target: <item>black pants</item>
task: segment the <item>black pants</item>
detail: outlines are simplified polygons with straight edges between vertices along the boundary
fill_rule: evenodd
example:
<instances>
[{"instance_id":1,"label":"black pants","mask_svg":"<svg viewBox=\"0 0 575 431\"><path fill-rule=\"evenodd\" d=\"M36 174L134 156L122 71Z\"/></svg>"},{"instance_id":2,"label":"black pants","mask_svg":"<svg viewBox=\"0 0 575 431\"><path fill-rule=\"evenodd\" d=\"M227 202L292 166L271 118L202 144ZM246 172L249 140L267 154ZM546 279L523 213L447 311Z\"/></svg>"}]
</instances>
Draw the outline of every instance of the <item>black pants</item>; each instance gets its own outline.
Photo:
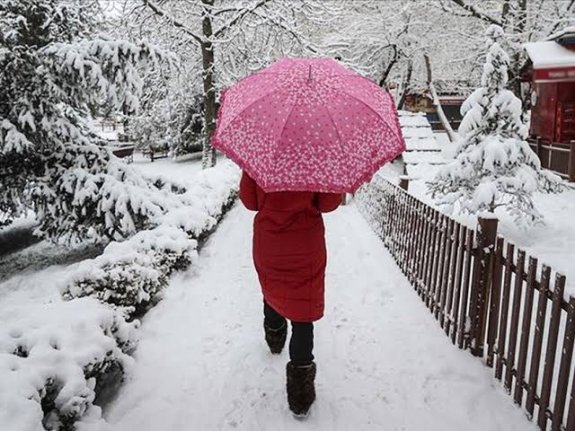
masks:
<instances>
[{"instance_id":1,"label":"black pants","mask_svg":"<svg viewBox=\"0 0 575 431\"><path fill-rule=\"evenodd\" d=\"M309 365L314 359L313 352L313 322L296 322L292 321L292 333L289 345L289 351L290 359L294 365ZM278 313L264 301L264 324L272 329L278 329L287 323L286 319Z\"/></svg>"}]
</instances>

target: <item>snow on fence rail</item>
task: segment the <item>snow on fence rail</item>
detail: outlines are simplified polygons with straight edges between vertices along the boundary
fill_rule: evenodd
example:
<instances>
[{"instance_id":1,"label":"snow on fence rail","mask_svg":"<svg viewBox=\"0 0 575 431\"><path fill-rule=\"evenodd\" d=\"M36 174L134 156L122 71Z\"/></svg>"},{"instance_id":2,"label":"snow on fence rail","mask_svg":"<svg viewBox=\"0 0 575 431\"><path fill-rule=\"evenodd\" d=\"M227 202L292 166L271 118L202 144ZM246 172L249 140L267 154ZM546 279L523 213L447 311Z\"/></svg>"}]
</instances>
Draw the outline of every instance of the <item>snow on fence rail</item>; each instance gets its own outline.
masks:
<instances>
[{"instance_id":1,"label":"snow on fence rail","mask_svg":"<svg viewBox=\"0 0 575 431\"><path fill-rule=\"evenodd\" d=\"M497 219L479 219L479 227L476 232L446 216L383 178L375 176L372 182L362 187L357 195L358 208L390 251L399 266L453 343L462 349L469 349L473 355L482 357L488 367L495 368L495 377L501 381L515 403L523 407L542 430L575 430L575 362L573 356L575 336L575 297L564 298L565 277L545 265L539 265L537 259L516 248L514 244L497 235Z\"/></svg>"}]
</instances>

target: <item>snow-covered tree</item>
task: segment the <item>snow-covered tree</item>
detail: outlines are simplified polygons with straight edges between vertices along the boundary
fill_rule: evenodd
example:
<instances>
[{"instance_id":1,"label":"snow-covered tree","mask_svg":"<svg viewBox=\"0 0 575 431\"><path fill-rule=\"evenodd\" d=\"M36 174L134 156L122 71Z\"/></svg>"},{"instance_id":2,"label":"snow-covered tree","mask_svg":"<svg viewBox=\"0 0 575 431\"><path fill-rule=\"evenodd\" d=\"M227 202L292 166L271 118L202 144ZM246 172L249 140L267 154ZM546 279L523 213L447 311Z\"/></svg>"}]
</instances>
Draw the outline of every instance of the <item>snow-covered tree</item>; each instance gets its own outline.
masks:
<instances>
[{"instance_id":1,"label":"snow-covered tree","mask_svg":"<svg viewBox=\"0 0 575 431\"><path fill-rule=\"evenodd\" d=\"M392 2L347 1L343 3L345 12L331 29L324 29L320 40L328 52L365 76L369 77L383 86L387 83L389 78L394 79L398 78L397 70L405 67L407 63L406 59L412 55L411 49L414 41L411 37L410 27L413 23L411 19L415 3L411 0L399 4ZM340 30L346 28L345 33Z\"/></svg>"},{"instance_id":2,"label":"snow-covered tree","mask_svg":"<svg viewBox=\"0 0 575 431\"><path fill-rule=\"evenodd\" d=\"M178 49L183 59L193 59L197 65L185 79L196 84L203 98L204 134L203 164L205 168L215 164L215 152L211 146L210 139L215 128L218 91L222 88L284 56L299 56L319 53L311 41L314 28L332 16L336 8L335 2L320 0L285 1L281 0L207 0L187 1L165 0L124 0L125 8L130 17L129 21L138 25L137 31L141 31L141 23L158 34L166 35L169 29L172 39L170 43ZM187 92L187 98L196 94Z\"/></svg>"},{"instance_id":3,"label":"snow-covered tree","mask_svg":"<svg viewBox=\"0 0 575 431\"><path fill-rule=\"evenodd\" d=\"M570 0L553 1L543 0L390 0L381 1L361 0L324 0L325 3L341 5L338 18L330 21L315 34L321 45L325 45L331 55L337 55L348 65L381 84L400 83L402 88L411 87L416 89L427 85L425 55L429 58L433 67L433 80L457 83L458 90L470 91L480 85L481 75L480 71L484 56L484 30L492 23L502 27L507 35L505 48L510 54L511 60L509 69L510 79L509 86L517 96L525 97L529 95L521 89L520 73L527 59L523 52L523 44L529 41L540 40L563 28L575 24L575 2Z\"/></svg>"},{"instance_id":4,"label":"snow-covered tree","mask_svg":"<svg viewBox=\"0 0 575 431\"><path fill-rule=\"evenodd\" d=\"M401 106L407 91L426 88L428 75L426 57L432 61L434 80L438 80L458 89L471 92L480 82L480 73L477 73L479 52L476 48L477 32L482 32L482 22L472 18L456 17L445 13L438 1L423 2L416 0L392 0L377 2L366 0L342 0L343 12L338 20L334 20L331 26L320 33L318 45L322 46L332 56L337 56L348 66L369 77L382 86L397 86L396 93L398 106Z\"/></svg>"},{"instance_id":5,"label":"snow-covered tree","mask_svg":"<svg viewBox=\"0 0 575 431\"><path fill-rule=\"evenodd\" d=\"M153 63L158 67L167 58L153 46L143 42L138 44L120 40L111 40L96 34L99 21L99 5L97 1L73 0L2 0L0 7L0 210L13 216L23 209L33 207L40 221L39 232L51 238L72 237L119 238L127 236L149 224L149 218L162 213L164 204L159 193L133 169L114 157L91 131L86 122L87 115L111 108L127 113L134 112L138 107L142 86L140 71L144 64Z\"/></svg>"},{"instance_id":6,"label":"snow-covered tree","mask_svg":"<svg viewBox=\"0 0 575 431\"><path fill-rule=\"evenodd\" d=\"M461 138L455 160L443 167L428 185L433 197L438 199L438 203L450 206L458 205L463 212L475 213L487 211L492 212L501 207L515 217L516 221L529 223L541 220L541 214L533 207L532 194L537 191L550 192L559 191L562 186L558 177L541 169L539 160L526 141L527 129L522 121L521 101L509 90L507 90L509 58L500 43L504 35L502 28L493 24L487 31L488 41L488 51L483 71L482 84L465 102L462 107L463 120L459 130Z\"/></svg>"},{"instance_id":7,"label":"snow-covered tree","mask_svg":"<svg viewBox=\"0 0 575 431\"><path fill-rule=\"evenodd\" d=\"M474 20L485 25L497 25L502 27L507 37L507 45L511 59L509 70L510 79L509 86L517 96L525 96L521 90L521 71L527 60L522 48L524 43L543 39L570 25L575 25L575 0L556 0L552 1L542 0L439 0L440 7L457 20L468 23Z\"/></svg>"}]
</instances>

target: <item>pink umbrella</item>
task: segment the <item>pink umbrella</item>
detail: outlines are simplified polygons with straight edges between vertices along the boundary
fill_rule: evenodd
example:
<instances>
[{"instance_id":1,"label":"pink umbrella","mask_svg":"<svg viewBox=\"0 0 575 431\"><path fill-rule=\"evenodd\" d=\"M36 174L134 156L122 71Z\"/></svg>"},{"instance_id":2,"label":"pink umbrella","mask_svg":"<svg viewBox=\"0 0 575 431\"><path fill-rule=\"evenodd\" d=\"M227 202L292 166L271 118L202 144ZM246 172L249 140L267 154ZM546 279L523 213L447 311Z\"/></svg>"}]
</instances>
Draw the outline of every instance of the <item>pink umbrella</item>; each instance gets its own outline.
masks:
<instances>
[{"instance_id":1,"label":"pink umbrella","mask_svg":"<svg viewBox=\"0 0 575 431\"><path fill-rule=\"evenodd\" d=\"M241 80L223 92L218 117L217 128L213 137L213 146L231 158L243 169L267 192L281 191L354 192L363 183L369 180L382 165L395 158L405 150L405 143L402 135L394 102L390 94L371 81L329 59L293 59L285 58L268 67Z\"/></svg>"}]
</instances>

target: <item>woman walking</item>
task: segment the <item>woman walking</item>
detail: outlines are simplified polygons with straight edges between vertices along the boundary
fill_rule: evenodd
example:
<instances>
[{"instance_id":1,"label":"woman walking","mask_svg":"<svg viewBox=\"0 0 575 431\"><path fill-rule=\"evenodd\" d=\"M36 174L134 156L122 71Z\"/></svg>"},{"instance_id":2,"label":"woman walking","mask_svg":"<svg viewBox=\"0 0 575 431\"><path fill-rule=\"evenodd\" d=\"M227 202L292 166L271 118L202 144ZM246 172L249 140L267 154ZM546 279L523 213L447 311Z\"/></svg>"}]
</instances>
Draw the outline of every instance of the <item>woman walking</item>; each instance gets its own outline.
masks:
<instances>
[{"instance_id":1,"label":"woman walking","mask_svg":"<svg viewBox=\"0 0 575 431\"><path fill-rule=\"evenodd\" d=\"M240 198L247 209L258 212L254 220L253 256L264 298L264 323L265 339L272 353L279 354L283 349L287 335L287 320L291 321L292 331L289 347L290 360L286 368L288 405L295 416L306 416L315 398L314 382L316 371L313 353L313 323L324 315L324 283L326 263L326 250L323 219L321 213L335 210L341 203L341 194L305 192L280 192L266 193L244 171L240 185Z\"/></svg>"},{"instance_id":2,"label":"woman walking","mask_svg":"<svg viewBox=\"0 0 575 431\"><path fill-rule=\"evenodd\" d=\"M313 322L323 317L326 253L322 212L334 211L341 203L342 193L353 193L385 163L396 158L405 148L394 101L390 94L373 82L327 58L309 59L284 58L264 69L246 77L222 92L217 124L211 144L236 162L244 171L240 186L240 197L247 208L258 212L254 221L253 256L264 298L264 320L265 338L272 353L281 353L286 340L289 320L292 328L289 350L290 360L286 367L288 403L293 413L298 416L306 415L315 398L314 382L316 370L313 353Z\"/></svg>"}]
</instances>

